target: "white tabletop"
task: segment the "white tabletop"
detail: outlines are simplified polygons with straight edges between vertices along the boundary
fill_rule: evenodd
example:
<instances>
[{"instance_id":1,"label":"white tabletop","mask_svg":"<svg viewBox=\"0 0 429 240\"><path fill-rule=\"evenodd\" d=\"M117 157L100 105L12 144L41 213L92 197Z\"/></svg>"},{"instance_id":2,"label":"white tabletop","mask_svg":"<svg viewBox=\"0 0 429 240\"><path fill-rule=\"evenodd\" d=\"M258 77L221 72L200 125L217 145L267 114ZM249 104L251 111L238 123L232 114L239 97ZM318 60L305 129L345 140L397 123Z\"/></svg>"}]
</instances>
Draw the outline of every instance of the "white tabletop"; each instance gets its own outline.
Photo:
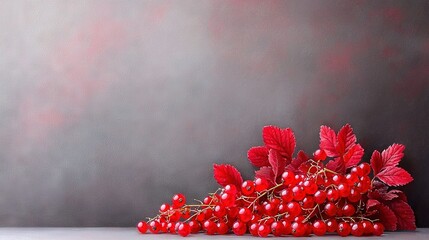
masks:
<instances>
[{"instance_id":1,"label":"white tabletop","mask_svg":"<svg viewBox=\"0 0 429 240\"><path fill-rule=\"evenodd\" d=\"M75 240L80 239L103 240L123 239L130 240L157 239L260 239L249 235L241 236L230 235L210 236L201 233L191 235L187 238L183 238L177 235L165 234L139 234L135 228L0 228L0 239L3 240L31 240L35 239L46 240L57 240L64 239ZM408 240L429 239L429 228L420 228L413 232L389 232L380 237L372 237L369 239L406 239ZM344 238L334 235L328 235L321 238L340 239L344 240ZM287 239L296 239L289 236ZM273 237L272 237L269 239L278 239ZM302 238L296 238L297 239L304 239Z\"/></svg>"}]
</instances>

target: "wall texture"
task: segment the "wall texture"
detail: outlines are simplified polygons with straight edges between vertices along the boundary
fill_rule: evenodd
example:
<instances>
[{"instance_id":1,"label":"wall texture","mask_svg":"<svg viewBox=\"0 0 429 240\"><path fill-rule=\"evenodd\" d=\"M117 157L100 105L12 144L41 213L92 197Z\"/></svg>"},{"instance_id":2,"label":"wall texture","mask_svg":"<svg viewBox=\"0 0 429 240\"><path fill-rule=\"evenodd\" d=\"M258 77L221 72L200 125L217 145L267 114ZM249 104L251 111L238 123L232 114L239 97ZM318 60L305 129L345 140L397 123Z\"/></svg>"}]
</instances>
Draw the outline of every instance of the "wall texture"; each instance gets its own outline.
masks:
<instances>
[{"instance_id":1,"label":"wall texture","mask_svg":"<svg viewBox=\"0 0 429 240\"><path fill-rule=\"evenodd\" d=\"M247 179L254 175L246 159L248 147L261 144L261 127L270 124L294 128L298 141L298 148L311 152L317 148L319 126L326 123L337 129L346 123L351 123L361 143L366 149L366 160L374 149L383 149L394 142L404 143L407 147L402 165L414 175L415 181L406 188L410 203L416 211L418 227L429 227L428 155L429 133L429 1L129 1L1 1L0 15L0 226L132 226L141 218L154 214L162 202L168 201L175 192L183 192L191 198L200 198L217 187L212 177L212 163L232 163L238 167Z\"/></svg>"}]
</instances>

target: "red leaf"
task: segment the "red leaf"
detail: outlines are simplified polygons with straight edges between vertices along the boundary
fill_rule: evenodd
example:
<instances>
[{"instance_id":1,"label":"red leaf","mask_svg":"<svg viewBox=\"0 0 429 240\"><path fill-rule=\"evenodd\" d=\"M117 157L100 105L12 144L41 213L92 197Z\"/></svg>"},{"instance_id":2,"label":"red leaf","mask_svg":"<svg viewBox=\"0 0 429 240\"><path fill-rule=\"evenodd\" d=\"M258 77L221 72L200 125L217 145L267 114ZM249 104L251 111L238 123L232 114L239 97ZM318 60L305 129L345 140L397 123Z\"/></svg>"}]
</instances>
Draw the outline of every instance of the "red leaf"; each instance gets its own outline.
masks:
<instances>
[{"instance_id":1,"label":"red leaf","mask_svg":"<svg viewBox=\"0 0 429 240\"><path fill-rule=\"evenodd\" d=\"M370 160L371 166L373 170L374 175L377 175L381 170L383 166L383 163L381 155L379 151L375 150L372 155Z\"/></svg>"},{"instance_id":2,"label":"red leaf","mask_svg":"<svg viewBox=\"0 0 429 240\"><path fill-rule=\"evenodd\" d=\"M237 188L241 188L241 187L243 180L241 175L239 171L233 166L228 164L224 164L220 165L214 164L213 167L215 180L222 186L225 186L229 184L234 184Z\"/></svg>"},{"instance_id":3,"label":"red leaf","mask_svg":"<svg viewBox=\"0 0 429 240\"><path fill-rule=\"evenodd\" d=\"M274 174L274 180L277 180L279 176L281 176L285 169L286 163L286 159L283 158L276 150L272 149L269 150L268 160L272 168L272 170Z\"/></svg>"},{"instance_id":4,"label":"red leaf","mask_svg":"<svg viewBox=\"0 0 429 240\"><path fill-rule=\"evenodd\" d=\"M404 155L403 151L405 150L405 146L401 144L393 144L390 146L381 153L382 158L383 162L383 168L386 168L392 166L397 166L398 164L401 160Z\"/></svg>"},{"instance_id":5,"label":"red leaf","mask_svg":"<svg viewBox=\"0 0 429 240\"><path fill-rule=\"evenodd\" d=\"M255 171L255 177L257 178L261 178L266 179L273 185L275 181L274 179L274 175L273 171L271 167L261 167L259 170Z\"/></svg>"},{"instance_id":6,"label":"red leaf","mask_svg":"<svg viewBox=\"0 0 429 240\"><path fill-rule=\"evenodd\" d=\"M378 200L372 199L368 199L366 206L367 211L370 207L371 208L377 206L381 204Z\"/></svg>"},{"instance_id":7,"label":"red leaf","mask_svg":"<svg viewBox=\"0 0 429 240\"><path fill-rule=\"evenodd\" d=\"M295 137L293 132L290 128L282 129L278 127L274 126L264 126L262 133L264 142L267 147L278 151L284 157L291 160L293 153L295 149L296 143Z\"/></svg>"},{"instance_id":8,"label":"red leaf","mask_svg":"<svg viewBox=\"0 0 429 240\"><path fill-rule=\"evenodd\" d=\"M399 167L395 167L391 166L386 168L382 171L376 175L376 177L385 183L390 186L401 186L407 184L413 180L412 176L405 170Z\"/></svg>"},{"instance_id":9,"label":"red leaf","mask_svg":"<svg viewBox=\"0 0 429 240\"><path fill-rule=\"evenodd\" d=\"M380 198L385 201L388 201L398 198L398 195L394 193L391 192L393 191L390 191L386 193L380 193Z\"/></svg>"},{"instance_id":10,"label":"red leaf","mask_svg":"<svg viewBox=\"0 0 429 240\"><path fill-rule=\"evenodd\" d=\"M361 146L360 144L354 144L347 152L344 156L345 167L348 168L350 168L358 164L361 160L364 154L364 150Z\"/></svg>"},{"instance_id":11,"label":"red leaf","mask_svg":"<svg viewBox=\"0 0 429 240\"><path fill-rule=\"evenodd\" d=\"M399 199L405 202L407 202L408 201L406 196L405 193L404 193L400 190L394 189L388 192L394 194L398 195Z\"/></svg>"},{"instance_id":12,"label":"red leaf","mask_svg":"<svg viewBox=\"0 0 429 240\"><path fill-rule=\"evenodd\" d=\"M379 211L378 217L380 220L380 221L384 226L386 230L391 231L395 231L397 228L397 218L394 212L388 207L382 204L381 204L377 206L378 213Z\"/></svg>"},{"instance_id":13,"label":"red leaf","mask_svg":"<svg viewBox=\"0 0 429 240\"><path fill-rule=\"evenodd\" d=\"M320 141L319 148L324 150L329 157L333 157L337 156L336 144L337 140L337 139L335 131L330 128L326 126L322 125L320 128L320 134L319 132L320 137Z\"/></svg>"},{"instance_id":14,"label":"red leaf","mask_svg":"<svg viewBox=\"0 0 429 240\"><path fill-rule=\"evenodd\" d=\"M341 128L337 136L337 142L336 149L340 156L344 155L355 143L356 141L356 137L354 133L353 134L353 130L349 124L347 124Z\"/></svg>"},{"instance_id":15,"label":"red leaf","mask_svg":"<svg viewBox=\"0 0 429 240\"><path fill-rule=\"evenodd\" d=\"M294 173L296 173L300 172L300 169L299 169L301 165L302 164L308 160L309 160L309 158L305 153L304 151L300 150L297 155L297 157L292 160L290 164L286 166L286 169L294 171Z\"/></svg>"},{"instance_id":16,"label":"red leaf","mask_svg":"<svg viewBox=\"0 0 429 240\"><path fill-rule=\"evenodd\" d=\"M249 160L255 167L270 166L270 164L268 160L268 148L267 148L264 146L256 146L258 147L253 147L248 150L248 154L247 155Z\"/></svg>"},{"instance_id":17,"label":"red leaf","mask_svg":"<svg viewBox=\"0 0 429 240\"><path fill-rule=\"evenodd\" d=\"M329 161L326 165L326 169L327 168L335 172L344 174L346 169L345 170L345 165L343 159L339 157L338 158L334 158L336 159L334 160Z\"/></svg>"},{"instance_id":18,"label":"red leaf","mask_svg":"<svg viewBox=\"0 0 429 240\"><path fill-rule=\"evenodd\" d=\"M398 230L414 230L416 229L415 218L414 213L412 209L407 203L403 201L398 199L399 200L392 201L390 205L389 205L391 209L394 213L397 218L397 226Z\"/></svg>"}]
</instances>

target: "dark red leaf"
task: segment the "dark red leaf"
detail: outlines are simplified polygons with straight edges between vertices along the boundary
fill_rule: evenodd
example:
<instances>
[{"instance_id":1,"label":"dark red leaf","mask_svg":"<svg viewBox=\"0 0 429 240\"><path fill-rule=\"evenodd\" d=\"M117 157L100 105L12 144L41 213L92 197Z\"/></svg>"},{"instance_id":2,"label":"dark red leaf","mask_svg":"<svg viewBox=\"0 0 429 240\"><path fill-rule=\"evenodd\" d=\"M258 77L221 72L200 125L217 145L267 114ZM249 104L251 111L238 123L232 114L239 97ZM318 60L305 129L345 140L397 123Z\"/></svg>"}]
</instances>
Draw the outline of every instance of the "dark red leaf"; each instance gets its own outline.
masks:
<instances>
[{"instance_id":1,"label":"dark red leaf","mask_svg":"<svg viewBox=\"0 0 429 240\"><path fill-rule=\"evenodd\" d=\"M374 175L377 175L381 170L383 166L382 158L380 152L376 150L375 150L372 155L370 160L371 166L373 170Z\"/></svg>"},{"instance_id":2,"label":"dark red leaf","mask_svg":"<svg viewBox=\"0 0 429 240\"><path fill-rule=\"evenodd\" d=\"M416 230L415 217L413 210L412 209L407 203L403 201L398 199L391 202L389 205L391 209L394 213L397 219L397 226L398 230Z\"/></svg>"},{"instance_id":3,"label":"dark red leaf","mask_svg":"<svg viewBox=\"0 0 429 240\"><path fill-rule=\"evenodd\" d=\"M368 209L379 205L380 204L381 204L378 200L372 199L368 199L366 206L367 211Z\"/></svg>"},{"instance_id":4,"label":"dark red leaf","mask_svg":"<svg viewBox=\"0 0 429 240\"><path fill-rule=\"evenodd\" d=\"M304 151L300 150L297 155L297 157L292 160L290 164L286 166L286 169L291 170L295 173L299 173L302 171L299 169L301 165L302 164L308 160L309 160L309 158L305 153Z\"/></svg>"},{"instance_id":5,"label":"dark red leaf","mask_svg":"<svg viewBox=\"0 0 429 240\"><path fill-rule=\"evenodd\" d=\"M270 166L270 164L268 160L268 148L267 148L264 146L256 146L258 147L253 147L248 150L248 154L247 155L250 162L256 167Z\"/></svg>"},{"instance_id":6,"label":"dark red leaf","mask_svg":"<svg viewBox=\"0 0 429 240\"><path fill-rule=\"evenodd\" d=\"M383 182L390 186L401 186L407 184L413 180L412 176L405 170L399 167L395 167L391 166L386 168L375 176Z\"/></svg>"},{"instance_id":7,"label":"dark red leaf","mask_svg":"<svg viewBox=\"0 0 429 240\"><path fill-rule=\"evenodd\" d=\"M354 133L353 134L353 130L349 124L347 124L341 128L337 136L337 140L336 149L340 156L344 155L355 143L356 141L356 137Z\"/></svg>"},{"instance_id":8,"label":"dark red leaf","mask_svg":"<svg viewBox=\"0 0 429 240\"><path fill-rule=\"evenodd\" d=\"M285 169L286 163L286 159L283 158L279 153L279 152L273 149L270 149L269 152L268 159L273 171L274 175L274 179L276 180L281 176Z\"/></svg>"},{"instance_id":9,"label":"dark red leaf","mask_svg":"<svg viewBox=\"0 0 429 240\"><path fill-rule=\"evenodd\" d=\"M241 188L242 183L243 181L242 177L240 173L235 167L228 164L223 164L219 165L215 164L213 166L215 180L222 186L225 186L229 184L234 184L237 188Z\"/></svg>"},{"instance_id":10,"label":"dark red leaf","mask_svg":"<svg viewBox=\"0 0 429 240\"><path fill-rule=\"evenodd\" d=\"M333 160L329 161L326 165L326 169L327 168L335 172L339 173L344 174L346 169L345 170L345 165L343 159L339 157Z\"/></svg>"},{"instance_id":11,"label":"dark red leaf","mask_svg":"<svg viewBox=\"0 0 429 240\"><path fill-rule=\"evenodd\" d=\"M364 154L364 150L361 146L360 144L353 144L353 145L347 152L344 156L345 167L348 168L350 168L357 165L361 160Z\"/></svg>"},{"instance_id":12,"label":"dark red leaf","mask_svg":"<svg viewBox=\"0 0 429 240\"><path fill-rule=\"evenodd\" d=\"M378 190L382 192L387 192L388 188L389 187L385 184L377 180L374 180L372 184L373 188Z\"/></svg>"},{"instance_id":13,"label":"dark red leaf","mask_svg":"<svg viewBox=\"0 0 429 240\"><path fill-rule=\"evenodd\" d=\"M262 178L267 180L273 185L275 182L275 177L273 171L271 167L261 167L259 170L255 171L255 177L258 178Z\"/></svg>"},{"instance_id":14,"label":"dark red leaf","mask_svg":"<svg viewBox=\"0 0 429 240\"><path fill-rule=\"evenodd\" d=\"M320 141L319 148L324 150L329 157L334 157L338 156L336 148L336 145L337 139L335 131L330 128L326 126L322 125L320 128L320 134L319 132L320 137Z\"/></svg>"},{"instance_id":15,"label":"dark red leaf","mask_svg":"<svg viewBox=\"0 0 429 240\"><path fill-rule=\"evenodd\" d=\"M391 231L395 231L397 228L397 218L395 214L390 208L385 205L381 204L380 204L376 207L378 211L379 212L378 217L380 220L380 221L384 226L386 230Z\"/></svg>"},{"instance_id":16,"label":"dark red leaf","mask_svg":"<svg viewBox=\"0 0 429 240\"><path fill-rule=\"evenodd\" d=\"M293 132L290 128L282 129L278 127L274 126L264 126L262 133L264 142L267 147L273 149L277 150L282 156L290 160L292 159L292 156L295 149L296 143L295 137Z\"/></svg>"},{"instance_id":17,"label":"dark red leaf","mask_svg":"<svg viewBox=\"0 0 429 240\"><path fill-rule=\"evenodd\" d=\"M401 201L407 202L408 201L406 196L405 193L404 193L400 190L394 189L390 191L389 192L389 193L396 194L400 200L403 200Z\"/></svg>"},{"instance_id":18,"label":"dark red leaf","mask_svg":"<svg viewBox=\"0 0 429 240\"><path fill-rule=\"evenodd\" d=\"M401 160L404 155L403 151L405 150L405 146L401 144L393 144L390 146L381 153L383 164L383 168L386 168L392 166L397 166L398 164Z\"/></svg>"}]
</instances>

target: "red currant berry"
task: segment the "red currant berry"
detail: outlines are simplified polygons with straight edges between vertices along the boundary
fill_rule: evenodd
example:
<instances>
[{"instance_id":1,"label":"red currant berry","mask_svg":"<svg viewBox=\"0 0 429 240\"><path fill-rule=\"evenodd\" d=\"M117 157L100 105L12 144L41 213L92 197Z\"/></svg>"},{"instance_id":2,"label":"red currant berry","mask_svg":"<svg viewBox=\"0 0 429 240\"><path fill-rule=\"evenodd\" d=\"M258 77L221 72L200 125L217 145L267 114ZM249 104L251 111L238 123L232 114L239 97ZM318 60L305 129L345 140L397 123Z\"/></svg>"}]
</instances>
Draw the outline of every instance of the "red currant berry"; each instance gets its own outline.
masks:
<instances>
[{"instance_id":1,"label":"red currant berry","mask_svg":"<svg viewBox=\"0 0 429 240\"><path fill-rule=\"evenodd\" d=\"M230 194L234 196L237 194L237 187L235 185L229 184L225 186L224 189L225 192Z\"/></svg>"},{"instance_id":2,"label":"red currant berry","mask_svg":"<svg viewBox=\"0 0 429 240\"><path fill-rule=\"evenodd\" d=\"M192 233L197 233L201 230L201 226L200 223L194 220L190 220L192 221L189 221L188 225L189 225L191 232Z\"/></svg>"},{"instance_id":3,"label":"red currant berry","mask_svg":"<svg viewBox=\"0 0 429 240\"><path fill-rule=\"evenodd\" d=\"M216 233L217 227L215 223L211 220L206 220L203 225L204 230L205 230L207 235L212 235Z\"/></svg>"},{"instance_id":4,"label":"red currant berry","mask_svg":"<svg viewBox=\"0 0 429 240\"><path fill-rule=\"evenodd\" d=\"M175 195L174 195L172 199L172 204L174 208L179 208L186 204L186 199L184 195L180 193Z\"/></svg>"},{"instance_id":5,"label":"red currant berry","mask_svg":"<svg viewBox=\"0 0 429 240\"><path fill-rule=\"evenodd\" d=\"M344 183L340 183L337 188L338 188L338 192L341 197L347 197L350 193L350 187L349 185Z\"/></svg>"},{"instance_id":6,"label":"red currant berry","mask_svg":"<svg viewBox=\"0 0 429 240\"><path fill-rule=\"evenodd\" d=\"M250 209L248 208L240 208L238 212L238 218L240 221L245 223L251 220L252 218L252 213Z\"/></svg>"},{"instance_id":7,"label":"red currant berry","mask_svg":"<svg viewBox=\"0 0 429 240\"><path fill-rule=\"evenodd\" d=\"M337 207L334 203L330 202L329 202L325 205L324 210L324 211L326 215L331 217L336 215L337 213Z\"/></svg>"},{"instance_id":8,"label":"red currant berry","mask_svg":"<svg viewBox=\"0 0 429 240\"><path fill-rule=\"evenodd\" d=\"M161 228L161 224L157 221L151 221L149 224L149 229L151 233L156 234L160 232Z\"/></svg>"},{"instance_id":9,"label":"red currant berry","mask_svg":"<svg viewBox=\"0 0 429 240\"><path fill-rule=\"evenodd\" d=\"M291 234L292 229L291 226L291 222L286 220L283 220L282 223L284 227L283 229L283 233L284 235L288 235Z\"/></svg>"},{"instance_id":10,"label":"red currant berry","mask_svg":"<svg viewBox=\"0 0 429 240\"><path fill-rule=\"evenodd\" d=\"M345 204L342 208L341 210L343 215L343 216L347 216L348 217L352 216L355 212L356 211L354 206L350 204Z\"/></svg>"},{"instance_id":11,"label":"red currant berry","mask_svg":"<svg viewBox=\"0 0 429 240\"><path fill-rule=\"evenodd\" d=\"M291 234L292 232L292 235L296 237L300 237L304 236L306 232L306 228L304 223L300 222L294 222L291 227L292 229Z\"/></svg>"},{"instance_id":12,"label":"red currant berry","mask_svg":"<svg viewBox=\"0 0 429 240\"><path fill-rule=\"evenodd\" d=\"M336 202L334 201L338 200L339 196L338 190L334 189L330 189L327 192L326 197L329 201Z\"/></svg>"},{"instance_id":13,"label":"red currant berry","mask_svg":"<svg viewBox=\"0 0 429 240\"><path fill-rule=\"evenodd\" d=\"M326 198L326 192L323 190L318 190L314 195L314 200L316 204L321 204L325 202Z\"/></svg>"},{"instance_id":14,"label":"red currant berry","mask_svg":"<svg viewBox=\"0 0 429 240\"><path fill-rule=\"evenodd\" d=\"M271 231L273 235L277 237L281 236L284 232L284 227L283 223L279 221L276 221L271 224Z\"/></svg>"},{"instance_id":15,"label":"red currant berry","mask_svg":"<svg viewBox=\"0 0 429 240\"><path fill-rule=\"evenodd\" d=\"M225 192L225 193L222 194L220 198L221 202L223 205L223 206L227 207L231 207L235 205L235 203L236 199L234 195Z\"/></svg>"},{"instance_id":16,"label":"red currant berry","mask_svg":"<svg viewBox=\"0 0 429 240\"><path fill-rule=\"evenodd\" d=\"M320 220L316 220L313 224L313 228L312 230L314 234L318 236L322 236L325 235L326 231L327 231L327 227L324 221Z\"/></svg>"},{"instance_id":17,"label":"red currant berry","mask_svg":"<svg viewBox=\"0 0 429 240\"><path fill-rule=\"evenodd\" d=\"M350 189L350 193L347 199L349 199L347 200L353 203L357 202L361 199L361 195L359 191L354 187L353 187Z\"/></svg>"},{"instance_id":18,"label":"red currant berry","mask_svg":"<svg viewBox=\"0 0 429 240\"><path fill-rule=\"evenodd\" d=\"M338 185L344 181L344 180L343 176L337 174L332 177L332 182L334 185Z\"/></svg>"},{"instance_id":19,"label":"red currant berry","mask_svg":"<svg viewBox=\"0 0 429 240\"><path fill-rule=\"evenodd\" d=\"M294 217L298 216L301 212L302 211L300 205L296 202L290 202L287 206L288 211L290 216Z\"/></svg>"},{"instance_id":20,"label":"red currant berry","mask_svg":"<svg viewBox=\"0 0 429 240\"><path fill-rule=\"evenodd\" d=\"M278 213L281 214L285 214L283 213L287 212L287 205L283 203L282 203L278 205Z\"/></svg>"},{"instance_id":21,"label":"red currant berry","mask_svg":"<svg viewBox=\"0 0 429 240\"><path fill-rule=\"evenodd\" d=\"M384 226L380 223L374 223L373 226L373 233L375 236L379 236L383 234L384 230Z\"/></svg>"},{"instance_id":22,"label":"red currant berry","mask_svg":"<svg viewBox=\"0 0 429 240\"><path fill-rule=\"evenodd\" d=\"M349 186L353 186L356 182L357 184L358 178L357 174L353 173L349 173L351 174L347 174L345 177L347 182Z\"/></svg>"},{"instance_id":23,"label":"red currant berry","mask_svg":"<svg viewBox=\"0 0 429 240\"><path fill-rule=\"evenodd\" d=\"M163 214L167 212L169 209L170 211L170 205L166 203L165 203L161 205L159 210L161 214Z\"/></svg>"},{"instance_id":24,"label":"red currant berry","mask_svg":"<svg viewBox=\"0 0 429 240\"><path fill-rule=\"evenodd\" d=\"M173 234L177 233L176 232L176 222L168 222L167 225L167 232Z\"/></svg>"},{"instance_id":25,"label":"red currant berry","mask_svg":"<svg viewBox=\"0 0 429 240\"><path fill-rule=\"evenodd\" d=\"M263 237L267 237L268 235L271 231L270 226L267 224L260 224L258 228L258 236Z\"/></svg>"},{"instance_id":26,"label":"red currant berry","mask_svg":"<svg viewBox=\"0 0 429 240\"><path fill-rule=\"evenodd\" d=\"M179 220L182 214L181 213L178 209L174 209L171 207L169 212L170 214L170 221L171 221L175 222Z\"/></svg>"},{"instance_id":27,"label":"red currant berry","mask_svg":"<svg viewBox=\"0 0 429 240\"><path fill-rule=\"evenodd\" d=\"M191 230L188 224L186 223L181 223L178 228L178 231L177 231L180 236L185 237L189 235L191 231Z\"/></svg>"},{"instance_id":28,"label":"red currant berry","mask_svg":"<svg viewBox=\"0 0 429 240\"><path fill-rule=\"evenodd\" d=\"M329 219L326 221L327 231L333 233L331 232L336 232L338 225L337 221L333 218L331 219Z\"/></svg>"},{"instance_id":29,"label":"red currant berry","mask_svg":"<svg viewBox=\"0 0 429 240\"><path fill-rule=\"evenodd\" d=\"M351 228L349 223L345 222L340 222L338 225L337 229L337 233L341 236L344 237L350 235L351 231Z\"/></svg>"},{"instance_id":30,"label":"red currant berry","mask_svg":"<svg viewBox=\"0 0 429 240\"><path fill-rule=\"evenodd\" d=\"M320 149L316 150L313 154L313 156L314 160L319 161L323 161L325 160L327 156L326 152L322 149Z\"/></svg>"},{"instance_id":31,"label":"red currant berry","mask_svg":"<svg viewBox=\"0 0 429 240\"><path fill-rule=\"evenodd\" d=\"M365 176L369 175L369 174L371 170L371 168L369 164L367 163L360 163L358 167L362 170L363 176Z\"/></svg>"},{"instance_id":32,"label":"red currant berry","mask_svg":"<svg viewBox=\"0 0 429 240\"><path fill-rule=\"evenodd\" d=\"M244 224L244 223L240 221L237 221L233 223L233 225L232 229L235 235L240 236L245 234L246 232L246 224ZM259 234L259 230L258 228L258 232Z\"/></svg>"},{"instance_id":33,"label":"red currant berry","mask_svg":"<svg viewBox=\"0 0 429 240\"><path fill-rule=\"evenodd\" d=\"M351 226L351 234L354 236L358 236L358 237L363 235L364 233L364 228L361 222L357 222L359 223L353 223Z\"/></svg>"},{"instance_id":34,"label":"red currant berry","mask_svg":"<svg viewBox=\"0 0 429 240\"><path fill-rule=\"evenodd\" d=\"M274 216L277 212L278 209L274 204L268 203L263 206L264 210L264 213L269 216Z\"/></svg>"},{"instance_id":35,"label":"red currant berry","mask_svg":"<svg viewBox=\"0 0 429 240\"><path fill-rule=\"evenodd\" d=\"M289 202L293 200L293 194L291 190L289 189L283 189L280 194L280 196L284 202Z\"/></svg>"},{"instance_id":36,"label":"red currant berry","mask_svg":"<svg viewBox=\"0 0 429 240\"><path fill-rule=\"evenodd\" d=\"M217 223L217 234L218 234L222 235L227 233L229 231L228 227L226 223L222 221L221 221Z\"/></svg>"},{"instance_id":37,"label":"red currant berry","mask_svg":"<svg viewBox=\"0 0 429 240\"><path fill-rule=\"evenodd\" d=\"M236 218L238 214L239 208L237 207L229 207L229 210L228 208L227 214L228 218Z\"/></svg>"},{"instance_id":38,"label":"red currant berry","mask_svg":"<svg viewBox=\"0 0 429 240\"><path fill-rule=\"evenodd\" d=\"M255 189L257 192L261 192L267 190L269 185L267 180L263 178L256 178L254 182L255 182Z\"/></svg>"},{"instance_id":39,"label":"red currant berry","mask_svg":"<svg viewBox=\"0 0 429 240\"><path fill-rule=\"evenodd\" d=\"M249 228L249 231L252 236L256 236L257 237L259 236L258 233L259 224L255 222L256 223L252 223Z\"/></svg>"},{"instance_id":40,"label":"red currant berry","mask_svg":"<svg viewBox=\"0 0 429 240\"><path fill-rule=\"evenodd\" d=\"M168 232L168 224L165 220L159 219L160 223L160 232Z\"/></svg>"},{"instance_id":41,"label":"red currant berry","mask_svg":"<svg viewBox=\"0 0 429 240\"><path fill-rule=\"evenodd\" d=\"M254 193L255 189L255 185L253 181L249 180L242 182L241 190L243 194L243 195L248 196L252 195Z\"/></svg>"},{"instance_id":42,"label":"red currant berry","mask_svg":"<svg viewBox=\"0 0 429 240\"><path fill-rule=\"evenodd\" d=\"M309 195L313 195L318 189L318 187L316 183L313 181L308 180L304 181L303 185L305 193Z\"/></svg>"},{"instance_id":43,"label":"red currant berry","mask_svg":"<svg viewBox=\"0 0 429 240\"><path fill-rule=\"evenodd\" d=\"M143 234L147 232L148 228L148 226L146 222L142 221L141 221L137 224L137 228L139 232Z\"/></svg>"},{"instance_id":44,"label":"red currant berry","mask_svg":"<svg viewBox=\"0 0 429 240\"><path fill-rule=\"evenodd\" d=\"M214 208L214 209L213 213L216 217L221 218L225 216L227 212L226 208L222 205L216 205Z\"/></svg>"},{"instance_id":45,"label":"red currant berry","mask_svg":"<svg viewBox=\"0 0 429 240\"><path fill-rule=\"evenodd\" d=\"M305 193L302 187L298 186L296 186L292 188L293 198L296 201L300 201L305 197Z\"/></svg>"},{"instance_id":46,"label":"red currant berry","mask_svg":"<svg viewBox=\"0 0 429 240\"><path fill-rule=\"evenodd\" d=\"M310 195L307 196L303 198L305 199L302 200L302 204L303 208L313 208L315 205L314 198Z\"/></svg>"},{"instance_id":47,"label":"red currant berry","mask_svg":"<svg viewBox=\"0 0 429 240\"><path fill-rule=\"evenodd\" d=\"M369 221L367 220L363 220L362 223L364 230L364 235L372 235L373 231L374 227L373 229L373 224Z\"/></svg>"},{"instance_id":48,"label":"red currant berry","mask_svg":"<svg viewBox=\"0 0 429 240\"><path fill-rule=\"evenodd\" d=\"M294 185L295 183L295 173L294 175L293 171L287 170L282 174L283 183L285 186Z\"/></svg>"},{"instance_id":49,"label":"red currant berry","mask_svg":"<svg viewBox=\"0 0 429 240\"><path fill-rule=\"evenodd\" d=\"M363 172L362 169L356 166L357 167L353 167L350 172L351 173L356 174L358 177L363 176Z\"/></svg>"}]
</instances>

